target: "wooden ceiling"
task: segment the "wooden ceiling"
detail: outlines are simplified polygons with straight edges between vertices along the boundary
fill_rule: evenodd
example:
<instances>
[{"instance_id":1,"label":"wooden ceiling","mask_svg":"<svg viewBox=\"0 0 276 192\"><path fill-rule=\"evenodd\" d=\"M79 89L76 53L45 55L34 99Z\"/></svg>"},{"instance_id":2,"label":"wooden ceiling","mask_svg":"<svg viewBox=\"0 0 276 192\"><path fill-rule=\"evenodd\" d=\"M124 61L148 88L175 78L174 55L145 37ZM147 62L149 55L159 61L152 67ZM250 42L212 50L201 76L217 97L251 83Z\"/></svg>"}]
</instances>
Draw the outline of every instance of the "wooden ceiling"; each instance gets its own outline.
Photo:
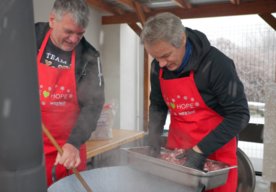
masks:
<instances>
[{"instance_id":1,"label":"wooden ceiling","mask_svg":"<svg viewBox=\"0 0 276 192\"><path fill-rule=\"evenodd\" d=\"M257 14L269 24L276 31L276 18L271 14L276 12L276 0L87 0L90 6L99 10L103 13L102 20L102 24L119 24L126 23L138 34L140 35L141 29L147 18L158 13L167 11L173 13L182 19L195 18L226 16L231 16L251 14Z\"/></svg>"}]
</instances>

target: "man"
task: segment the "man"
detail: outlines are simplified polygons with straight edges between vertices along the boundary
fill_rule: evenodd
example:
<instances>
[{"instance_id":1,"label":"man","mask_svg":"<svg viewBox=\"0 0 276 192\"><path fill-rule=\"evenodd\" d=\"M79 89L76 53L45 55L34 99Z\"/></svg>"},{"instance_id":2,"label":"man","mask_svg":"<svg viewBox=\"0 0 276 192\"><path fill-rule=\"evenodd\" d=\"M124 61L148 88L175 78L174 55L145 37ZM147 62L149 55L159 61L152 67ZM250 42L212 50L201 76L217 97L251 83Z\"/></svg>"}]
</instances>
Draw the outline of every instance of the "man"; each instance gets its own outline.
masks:
<instances>
[{"instance_id":1,"label":"man","mask_svg":"<svg viewBox=\"0 0 276 192\"><path fill-rule=\"evenodd\" d=\"M37 23L35 27L36 31L38 53L37 54L37 61L39 81L40 102L42 122L58 142L63 151L62 155L57 154L57 151L46 136L44 134L44 150L46 162L47 181L49 186L52 182L51 170L55 167L57 180L68 175L67 169L76 168L80 171L86 169L86 150L84 144L89 138L93 129L94 131L104 103L104 88L99 55L98 51L87 42L83 36L88 23L89 9L84 0L56 0L50 14L48 23Z\"/></svg>"},{"instance_id":2,"label":"man","mask_svg":"<svg viewBox=\"0 0 276 192\"><path fill-rule=\"evenodd\" d=\"M201 32L184 27L180 19L175 15L168 13L161 13L147 20L141 34L141 40L144 45L146 50L153 58L151 72L150 116L149 125L149 144L156 154L160 152L160 134L162 134L164 125L168 111L170 112L171 120L166 147L173 149L178 148L185 149L186 152L177 158L186 158L185 165L202 171L206 158L224 162L230 165L237 165L237 158L236 154L237 144L237 135L247 124L249 120L249 114L247 102L242 83L237 74L233 61L217 49L211 46L205 35ZM211 191L220 192L232 192L236 191L237 185L237 169L232 169L230 173L226 184Z\"/></svg>"}]
</instances>

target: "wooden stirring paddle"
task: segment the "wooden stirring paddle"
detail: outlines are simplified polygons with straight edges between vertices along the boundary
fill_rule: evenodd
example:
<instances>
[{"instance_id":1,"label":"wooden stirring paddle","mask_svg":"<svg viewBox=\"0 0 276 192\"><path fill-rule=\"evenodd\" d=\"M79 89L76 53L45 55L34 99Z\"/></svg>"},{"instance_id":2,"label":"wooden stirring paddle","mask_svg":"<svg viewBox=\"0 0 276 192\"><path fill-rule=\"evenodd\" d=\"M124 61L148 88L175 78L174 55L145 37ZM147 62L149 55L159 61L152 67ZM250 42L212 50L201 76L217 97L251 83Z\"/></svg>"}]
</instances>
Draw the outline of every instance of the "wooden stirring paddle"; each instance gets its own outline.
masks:
<instances>
[{"instance_id":1,"label":"wooden stirring paddle","mask_svg":"<svg viewBox=\"0 0 276 192\"><path fill-rule=\"evenodd\" d=\"M60 154L61 156L63 152L63 151L55 139L51 134L48 129L43 125L45 124L42 124L42 128L44 133L49 139L51 142L55 147ZM86 190L88 192L93 192L92 190L80 174L78 170L76 168L72 168L72 170L75 175L80 182Z\"/></svg>"}]
</instances>

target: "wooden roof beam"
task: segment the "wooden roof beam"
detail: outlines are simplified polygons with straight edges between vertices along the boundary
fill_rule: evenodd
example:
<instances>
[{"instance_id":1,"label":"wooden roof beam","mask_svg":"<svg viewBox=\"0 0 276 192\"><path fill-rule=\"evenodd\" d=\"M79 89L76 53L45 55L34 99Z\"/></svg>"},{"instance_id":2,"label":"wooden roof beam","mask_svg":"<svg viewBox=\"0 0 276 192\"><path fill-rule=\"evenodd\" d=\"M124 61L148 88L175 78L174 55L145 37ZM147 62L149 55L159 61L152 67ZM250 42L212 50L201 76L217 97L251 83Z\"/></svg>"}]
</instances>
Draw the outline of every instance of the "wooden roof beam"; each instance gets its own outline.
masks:
<instances>
[{"instance_id":1,"label":"wooden roof beam","mask_svg":"<svg viewBox=\"0 0 276 192\"><path fill-rule=\"evenodd\" d=\"M87 3L92 7L100 10L101 11L113 14L116 14L114 15L118 14L122 15L124 12L123 10L117 9L113 9L109 4L102 2L104 1L94 0L87 0Z\"/></svg>"},{"instance_id":2,"label":"wooden roof beam","mask_svg":"<svg viewBox=\"0 0 276 192\"><path fill-rule=\"evenodd\" d=\"M116 0L116 2L127 7L132 10L135 10L134 4L133 4L132 0Z\"/></svg>"},{"instance_id":3,"label":"wooden roof beam","mask_svg":"<svg viewBox=\"0 0 276 192\"><path fill-rule=\"evenodd\" d=\"M230 1L232 4L239 5L240 4L240 0L230 0Z\"/></svg>"},{"instance_id":4,"label":"wooden roof beam","mask_svg":"<svg viewBox=\"0 0 276 192\"><path fill-rule=\"evenodd\" d=\"M138 2L134 2L134 3L138 17L142 25L143 27L146 20L143 10L141 6Z\"/></svg>"},{"instance_id":5,"label":"wooden roof beam","mask_svg":"<svg viewBox=\"0 0 276 192\"><path fill-rule=\"evenodd\" d=\"M186 0L171 0L174 2L180 7L183 8L188 8L188 9L192 8L191 4Z\"/></svg>"},{"instance_id":6,"label":"wooden roof beam","mask_svg":"<svg viewBox=\"0 0 276 192\"><path fill-rule=\"evenodd\" d=\"M143 9L144 12L148 13L152 10L150 8L144 5L141 5Z\"/></svg>"},{"instance_id":7,"label":"wooden roof beam","mask_svg":"<svg viewBox=\"0 0 276 192\"><path fill-rule=\"evenodd\" d=\"M151 10L150 8L144 5L143 5L136 1L130 0L116 0L116 2L129 8L130 9L135 11L136 9L136 8L135 4L139 5L142 9L144 12L150 12Z\"/></svg>"},{"instance_id":8,"label":"wooden roof beam","mask_svg":"<svg viewBox=\"0 0 276 192\"><path fill-rule=\"evenodd\" d=\"M276 31L276 18L270 13L262 13L264 14L259 14L260 17L264 20Z\"/></svg>"},{"instance_id":9,"label":"wooden roof beam","mask_svg":"<svg viewBox=\"0 0 276 192\"><path fill-rule=\"evenodd\" d=\"M128 24L130 28L132 28L133 31L139 36L140 36L140 34L142 31L141 27L136 23L130 23Z\"/></svg>"},{"instance_id":10,"label":"wooden roof beam","mask_svg":"<svg viewBox=\"0 0 276 192\"><path fill-rule=\"evenodd\" d=\"M234 16L239 15L254 14L271 13L276 12L276 5L275 0L268 0L264 1L262 0L260 1L246 1L242 3L238 6L229 6L229 3L209 4L204 4L196 6L193 6L193 8L183 11L183 9L178 7L177 8L163 9L154 9L149 13L145 13L145 18L147 18L161 12L168 11L175 14L182 19L195 18L213 17L224 16ZM102 16L102 23L105 24L134 23L140 21L136 13L128 13L123 15L107 16Z\"/></svg>"},{"instance_id":11,"label":"wooden roof beam","mask_svg":"<svg viewBox=\"0 0 276 192\"><path fill-rule=\"evenodd\" d=\"M143 12L143 8L141 4L135 1L129 0L116 0L116 2L128 7L129 8L135 11L136 11L137 15L139 20L142 25L143 26L145 22L145 16Z\"/></svg>"}]
</instances>

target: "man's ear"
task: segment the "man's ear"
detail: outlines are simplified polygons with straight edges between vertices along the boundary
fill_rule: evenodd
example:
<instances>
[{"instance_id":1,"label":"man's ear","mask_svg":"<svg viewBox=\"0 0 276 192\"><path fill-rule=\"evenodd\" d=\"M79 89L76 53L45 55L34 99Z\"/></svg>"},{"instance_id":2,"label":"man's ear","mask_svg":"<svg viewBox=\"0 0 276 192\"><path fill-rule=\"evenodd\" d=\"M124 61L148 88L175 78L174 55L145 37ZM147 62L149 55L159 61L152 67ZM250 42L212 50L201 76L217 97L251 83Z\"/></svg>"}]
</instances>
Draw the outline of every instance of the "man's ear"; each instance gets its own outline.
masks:
<instances>
[{"instance_id":1,"label":"man's ear","mask_svg":"<svg viewBox=\"0 0 276 192\"><path fill-rule=\"evenodd\" d=\"M186 43L186 35L183 31L182 40L182 45L184 45L185 47Z\"/></svg>"},{"instance_id":2,"label":"man's ear","mask_svg":"<svg viewBox=\"0 0 276 192\"><path fill-rule=\"evenodd\" d=\"M49 24L50 28L54 28L53 27L55 20L55 15L52 11L49 16Z\"/></svg>"}]
</instances>

